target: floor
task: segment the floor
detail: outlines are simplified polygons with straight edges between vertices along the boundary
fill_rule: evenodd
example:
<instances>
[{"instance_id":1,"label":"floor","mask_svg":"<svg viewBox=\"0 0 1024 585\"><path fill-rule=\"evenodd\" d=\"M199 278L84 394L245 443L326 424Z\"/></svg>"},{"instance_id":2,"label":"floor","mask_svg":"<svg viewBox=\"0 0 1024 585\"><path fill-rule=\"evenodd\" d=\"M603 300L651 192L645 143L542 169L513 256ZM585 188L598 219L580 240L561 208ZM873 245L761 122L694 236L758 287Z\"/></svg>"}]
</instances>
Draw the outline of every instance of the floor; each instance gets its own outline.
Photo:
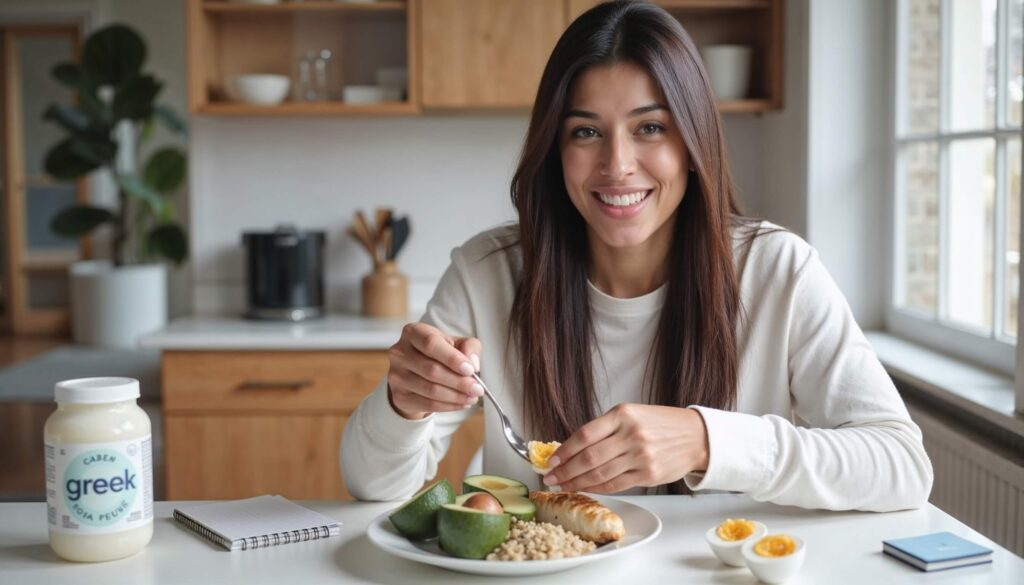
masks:
<instances>
[{"instance_id":1,"label":"floor","mask_svg":"<svg viewBox=\"0 0 1024 585\"><path fill-rule=\"evenodd\" d=\"M52 403L0 402L0 470L0 500L39 499L39 493L44 490L43 463L42 427L46 419L56 406ZM68 342L66 338L0 336L0 369L29 359Z\"/></svg>"},{"instance_id":2,"label":"floor","mask_svg":"<svg viewBox=\"0 0 1024 585\"><path fill-rule=\"evenodd\" d=\"M46 420L56 407L54 402L0 402L0 487L0 501L45 501L45 491L43 441L43 427ZM68 338L0 336L0 369L25 361L70 342ZM158 500L163 497L163 469L162 452L154 452L154 491ZM159 402L140 404L151 418L155 438L162 434Z\"/></svg>"}]
</instances>

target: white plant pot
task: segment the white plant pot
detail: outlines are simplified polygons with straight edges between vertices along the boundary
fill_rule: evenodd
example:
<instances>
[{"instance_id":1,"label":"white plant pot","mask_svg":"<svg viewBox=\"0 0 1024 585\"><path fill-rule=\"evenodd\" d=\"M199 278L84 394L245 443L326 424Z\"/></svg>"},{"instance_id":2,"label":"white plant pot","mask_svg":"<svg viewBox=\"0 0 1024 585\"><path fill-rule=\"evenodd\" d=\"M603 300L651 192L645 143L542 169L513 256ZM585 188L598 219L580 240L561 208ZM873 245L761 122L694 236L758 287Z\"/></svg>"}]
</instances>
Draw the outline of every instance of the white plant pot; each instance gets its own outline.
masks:
<instances>
[{"instance_id":1,"label":"white plant pot","mask_svg":"<svg viewBox=\"0 0 1024 585\"><path fill-rule=\"evenodd\" d=\"M117 348L135 348L139 336L161 328L167 324L167 268L160 264L137 265L114 268L108 260L74 262L70 267L72 330L75 343Z\"/></svg>"}]
</instances>

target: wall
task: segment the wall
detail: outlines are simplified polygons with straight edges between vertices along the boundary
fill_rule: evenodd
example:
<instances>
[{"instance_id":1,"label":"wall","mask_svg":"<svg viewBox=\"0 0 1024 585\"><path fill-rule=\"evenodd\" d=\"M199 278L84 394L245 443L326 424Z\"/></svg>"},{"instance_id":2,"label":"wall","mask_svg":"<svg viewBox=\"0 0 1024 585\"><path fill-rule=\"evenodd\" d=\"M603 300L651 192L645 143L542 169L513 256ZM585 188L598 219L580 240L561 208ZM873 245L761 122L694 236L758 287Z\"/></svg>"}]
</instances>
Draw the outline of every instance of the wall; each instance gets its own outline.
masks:
<instances>
[{"instance_id":1,"label":"wall","mask_svg":"<svg viewBox=\"0 0 1024 585\"><path fill-rule=\"evenodd\" d=\"M763 159L763 170L761 184L761 214L805 237L808 231L807 219L807 151L808 127L807 112L808 90L808 0L787 0L786 5L784 49L784 107L781 111L765 114L763 122L764 143L759 144ZM764 148L764 144L770 144L771 148Z\"/></svg>"},{"instance_id":2,"label":"wall","mask_svg":"<svg viewBox=\"0 0 1024 585\"><path fill-rule=\"evenodd\" d=\"M808 241L818 249L824 262L846 296L862 328L882 328L884 321L888 275L887 249L890 236L888 210L891 157L891 96L888 7L885 0L850 2L843 0L815 0L809 3L808 91L807 202Z\"/></svg>"}]
</instances>

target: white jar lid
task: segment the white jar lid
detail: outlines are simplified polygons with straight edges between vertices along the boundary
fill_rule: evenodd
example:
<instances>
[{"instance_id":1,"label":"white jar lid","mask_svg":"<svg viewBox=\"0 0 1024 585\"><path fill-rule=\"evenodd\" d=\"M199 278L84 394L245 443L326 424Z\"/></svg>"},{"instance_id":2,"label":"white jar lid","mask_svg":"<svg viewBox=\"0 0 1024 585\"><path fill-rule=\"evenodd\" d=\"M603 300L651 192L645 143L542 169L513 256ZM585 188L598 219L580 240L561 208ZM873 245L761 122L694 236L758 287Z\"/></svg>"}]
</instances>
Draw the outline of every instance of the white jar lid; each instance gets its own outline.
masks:
<instances>
[{"instance_id":1,"label":"white jar lid","mask_svg":"<svg viewBox=\"0 0 1024 585\"><path fill-rule=\"evenodd\" d=\"M58 382L55 386L55 398L58 403L92 404L123 401L137 399L140 395L140 389L138 380L125 377L96 377L74 379Z\"/></svg>"}]
</instances>

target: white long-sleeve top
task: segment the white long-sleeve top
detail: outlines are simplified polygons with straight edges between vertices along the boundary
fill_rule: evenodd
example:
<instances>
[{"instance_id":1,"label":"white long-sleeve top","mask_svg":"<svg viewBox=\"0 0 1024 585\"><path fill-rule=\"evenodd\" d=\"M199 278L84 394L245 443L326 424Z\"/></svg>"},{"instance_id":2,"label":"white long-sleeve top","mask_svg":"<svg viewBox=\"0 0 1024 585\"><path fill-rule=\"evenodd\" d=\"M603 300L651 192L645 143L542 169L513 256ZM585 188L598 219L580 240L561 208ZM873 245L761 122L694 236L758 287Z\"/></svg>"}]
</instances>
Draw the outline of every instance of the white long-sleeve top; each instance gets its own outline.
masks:
<instances>
[{"instance_id":1,"label":"white long-sleeve top","mask_svg":"<svg viewBox=\"0 0 1024 585\"><path fill-rule=\"evenodd\" d=\"M727 411L695 405L707 425L709 464L705 473L692 473L684 478L692 490L723 490L745 492L757 500L815 508L884 511L917 507L926 503L933 479L931 464L922 444L921 433L854 319L846 301L811 246L793 233L778 231L757 237L749 247L737 236L734 249L743 314L737 325L739 360L736 411ZM518 246L502 249L518 237L514 225L482 232L452 252L451 262L421 320L452 336L474 336L482 341L481 373L518 431L528 428L524 420L522 385L514 347L508 347L508 322L521 263ZM350 493L361 500L407 499L434 475L455 431L479 406L459 412L436 413L415 422L399 416L390 405L384 381L360 405L346 425L341 448L342 475ZM613 298L590 286L590 299L595 336L594 383L601 413L620 403L644 402L643 373L665 297L665 287L638 298ZM539 476L506 445L494 410L485 404L483 472L520 479L536 490L541 487Z\"/></svg>"}]
</instances>

